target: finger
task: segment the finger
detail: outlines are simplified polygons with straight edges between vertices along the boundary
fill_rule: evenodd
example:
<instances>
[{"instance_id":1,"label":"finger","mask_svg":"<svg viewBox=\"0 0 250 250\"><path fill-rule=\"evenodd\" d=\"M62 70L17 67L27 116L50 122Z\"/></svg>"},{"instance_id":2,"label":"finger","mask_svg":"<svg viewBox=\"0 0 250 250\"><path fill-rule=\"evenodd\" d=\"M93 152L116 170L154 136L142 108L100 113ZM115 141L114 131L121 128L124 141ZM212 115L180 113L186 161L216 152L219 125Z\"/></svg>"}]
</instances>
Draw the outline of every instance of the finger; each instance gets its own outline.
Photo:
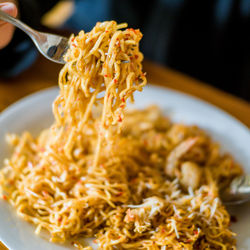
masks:
<instances>
[{"instance_id":1,"label":"finger","mask_svg":"<svg viewBox=\"0 0 250 250\"><path fill-rule=\"evenodd\" d=\"M6 13L14 17L18 16L17 15L17 9L15 4L10 2L6 2L4 3L0 3L0 9ZM0 24L2 25L7 23L5 22L1 20L0 19Z\"/></svg>"},{"instance_id":2,"label":"finger","mask_svg":"<svg viewBox=\"0 0 250 250\"><path fill-rule=\"evenodd\" d=\"M14 30L14 26L10 24L3 21L0 21L0 49L6 46L10 41L12 37ZM17 15L17 8L15 4L8 2L4 2L6 3L0 3L0 9L6 13L14 17L18 16Z\"/></svg>"}]
</instances>

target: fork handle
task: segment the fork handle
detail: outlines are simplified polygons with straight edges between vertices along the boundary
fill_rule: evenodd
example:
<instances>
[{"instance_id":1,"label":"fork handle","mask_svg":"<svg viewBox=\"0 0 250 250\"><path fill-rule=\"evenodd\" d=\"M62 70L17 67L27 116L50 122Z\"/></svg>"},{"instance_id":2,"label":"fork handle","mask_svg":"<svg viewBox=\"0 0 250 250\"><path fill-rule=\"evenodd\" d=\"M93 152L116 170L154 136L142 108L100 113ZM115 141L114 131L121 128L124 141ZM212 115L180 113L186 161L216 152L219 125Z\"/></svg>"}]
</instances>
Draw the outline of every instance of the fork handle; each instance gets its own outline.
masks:
<instances>
[{"instance_id":1,"label":"fork handle","mask_svg":"<svg viewBox=\"0 0 250 250\"><path fill-rule=\"evenodd\" d=\"M22 30L32 38L36 36L36 31L34 30L30 27L24 23L17 19L0 10L0 19L6 22L10 23L19 28Z\"/></svg>"}]
</instances>

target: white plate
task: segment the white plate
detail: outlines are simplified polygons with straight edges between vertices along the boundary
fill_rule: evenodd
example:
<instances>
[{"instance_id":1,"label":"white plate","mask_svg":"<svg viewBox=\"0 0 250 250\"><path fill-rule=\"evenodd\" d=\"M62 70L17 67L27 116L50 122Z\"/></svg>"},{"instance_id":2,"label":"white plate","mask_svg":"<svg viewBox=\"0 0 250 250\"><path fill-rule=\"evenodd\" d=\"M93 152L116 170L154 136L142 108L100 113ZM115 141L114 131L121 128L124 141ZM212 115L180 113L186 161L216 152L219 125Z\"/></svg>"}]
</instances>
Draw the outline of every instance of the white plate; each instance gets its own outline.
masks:
<instances>
[{"instance_id":1,"label":"white plate","mask_svg":"<svg viewBox=\"0 0 250 250\"><path fill-rule=\"evenodd\" d=\"M211 105L193 97L165 88L147 86L142 93L136 93L136 107L145 107L151 104L158 104L164 111L169 116L175 121L181 121L187 124L196 124L206 130L214 139L222 144L224 150L229 151L244 167L246 172L250 172L250 133L248 128L226 113ZM58 92L58 88L52 88L29 96L16 103L4 111L0 116L0 166L2 165L3 159L10 154L9 149L6 144L4 139L6 132L11 132L20 133L25 130L31 131L34 135L51 124L53 120L51 109L51 105ZM15 212L6 202L0 201L0 239L5 245L14 250L65 249L70 246L53 244L34 234L34 226L18 218ZM232 214L236 215L238 222L232 225L232 230L237 233L238 249L250 249L250 203L235 208Z\"/></svg>"}]
</instances>

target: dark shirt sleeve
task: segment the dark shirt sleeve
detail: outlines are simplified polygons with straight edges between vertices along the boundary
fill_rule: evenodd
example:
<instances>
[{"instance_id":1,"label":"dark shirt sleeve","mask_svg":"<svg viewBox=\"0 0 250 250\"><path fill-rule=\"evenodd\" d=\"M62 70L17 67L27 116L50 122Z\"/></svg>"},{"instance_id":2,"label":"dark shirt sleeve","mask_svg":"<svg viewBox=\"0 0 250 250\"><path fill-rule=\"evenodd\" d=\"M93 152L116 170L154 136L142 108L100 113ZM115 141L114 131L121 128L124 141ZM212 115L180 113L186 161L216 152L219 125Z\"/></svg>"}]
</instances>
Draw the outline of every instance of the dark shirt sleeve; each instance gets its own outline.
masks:
<instances>
[{"instance_id":1,"label":"dark shirt sleeve","mask_svg":"<svg viewBox=\"0 0 250 250\"><path fill-rule=\"evenodd\" d=\"M5 78L12 77L17 75L27 68L33 63L37 56L38 52L29 37L25 33L18 29L16 29L14 33L12 41L4 49L0 50L0 77ZM53 0L45 0L41 1L37 0L18 0L18 8L20 20L27 24L36 29L41 29L40 23L41 17L51 8L59 1Z\"/></svg>"}]
</instances>

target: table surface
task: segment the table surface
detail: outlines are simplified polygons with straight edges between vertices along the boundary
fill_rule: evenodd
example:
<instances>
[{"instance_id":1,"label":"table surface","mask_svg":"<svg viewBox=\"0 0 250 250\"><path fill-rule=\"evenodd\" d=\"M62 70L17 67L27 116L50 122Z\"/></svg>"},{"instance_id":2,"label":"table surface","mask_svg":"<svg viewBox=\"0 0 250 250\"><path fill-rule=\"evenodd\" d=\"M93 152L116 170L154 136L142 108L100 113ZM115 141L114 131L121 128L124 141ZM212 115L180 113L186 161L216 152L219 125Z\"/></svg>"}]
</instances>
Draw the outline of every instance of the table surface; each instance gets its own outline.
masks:
<instances>
[{"instance_id":1,"label":"table surface","mask_svg":"<svg viewBox=\"0 0 250 250\"><path fill-rule=\"evenodd\" d=\"M211 103L229 113L246 125L250 128L250 104L247 102L210 86L173 70L161 66L145 60L144 69L147 73L148 82L167 87L192 95ZM0 112L8 106L19 99L36 91L56 85L57 83L58 72L62 66L51 62L41 57L37 61L31 68L14 79L8 80L0 80ZM0 242L0 250L6 249Z\"/></svg>"}]
</instances>

